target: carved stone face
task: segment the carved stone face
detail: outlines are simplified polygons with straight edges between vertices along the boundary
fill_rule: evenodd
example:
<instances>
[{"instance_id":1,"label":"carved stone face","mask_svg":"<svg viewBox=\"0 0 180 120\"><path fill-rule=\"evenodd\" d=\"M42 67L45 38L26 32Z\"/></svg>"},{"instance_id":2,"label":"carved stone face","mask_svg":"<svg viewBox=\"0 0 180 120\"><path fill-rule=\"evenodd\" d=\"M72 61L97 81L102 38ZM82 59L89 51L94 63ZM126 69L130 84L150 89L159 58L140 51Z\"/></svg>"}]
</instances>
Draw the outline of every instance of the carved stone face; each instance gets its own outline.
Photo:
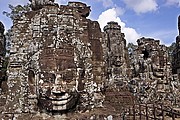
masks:
<instances>
[{"instance_id":1,"label":"carved stone face","mask_svg":"<svg viewBox=\"0 0 180 120\"><path fill-rule=\"evenodd\" d=\"M74 61L73 47L65 47L60 49L60 48L56 50L52 49L48 49L44 50L40 57L40 63L41 71L44 71L39 74L39 79L38 83L39 89L38 87L39 93L39 106L43 109L45 109L49 111L64 111L68 110L72 108L76 105L78 98L77 88L76 81L76 71Z\"/></svg>"},{"instance_id":2,"label":"carved stone face","mask_svg":"<svg viewBox=\"0 0 180 120\"><path fill-rule=\"evenodd\" d=\"M121 66L123 63L122 56L118 54L116 54L115 56L114 54L113 60L113 64L116 66Z\"/></svg>"},{"instance_id":3,"label":"carved stone face","mask_svg":"<svg viewBox=\"0 0 180 120\"><path fill-rule=\"evenodd\" d=\"M68 110L72 108L76 105L78 98L78 94L76 90L76 81L72 78L74 73L73 72L75 71L69 70L68 70L64 72L56 76L56 77L52 74L45 73L44 76L45 74L47 79L48 77L48 80L43 82L39 84L39 101L42 107L47 110L50 111L63 111Z\"/></svg>"}]
</instances>

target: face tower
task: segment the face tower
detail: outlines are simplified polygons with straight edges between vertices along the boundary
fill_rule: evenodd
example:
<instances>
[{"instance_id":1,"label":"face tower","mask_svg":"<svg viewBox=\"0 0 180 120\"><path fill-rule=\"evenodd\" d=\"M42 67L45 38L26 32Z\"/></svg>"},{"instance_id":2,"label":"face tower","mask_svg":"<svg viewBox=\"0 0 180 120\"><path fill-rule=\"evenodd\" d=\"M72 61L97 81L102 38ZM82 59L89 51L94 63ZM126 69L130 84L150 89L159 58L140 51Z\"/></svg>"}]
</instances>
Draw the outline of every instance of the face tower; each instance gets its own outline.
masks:
<instances>
[{"instance_id":1,"label":"face tower","mask_svg":"<svg viewBox=\"0 0 180 120\"><path fill-rule=\"evenodd\" d=\"M120 86L122 86L125 81L127 80L128 76L127 77L128 67L128 54L126 46L126 41L124 38L124 33L121 32L121 26L117 24L119 23L113 22L109 22L104 28L104 37L103 41L104 49L105 52L104 52L107 69L106 69L109 82L115 83L115 85Z\"/></svg>"},{"instance_id":2,"label":"face tower","mask_svg":"<svg viewBox=\"0 0 180 120\"><path fill-rule=\"evenodd\" d=\"M23 14L20 18L15 18L12 29L13 35L11 36L12 44L10 52L10 64L8 68L8 84L12 84L8 88L10 92L8 96L6 107L10 108L5 112L11 113L15 112L19 113L23 112L34 113L37 111L44 111L48 112L57 111L60 113L76 109L82 110L83 109L91 109L92 106L98 106L102 104L103 97L100 90L103 86L103 53L101 44L102 36L98 22L86 19L90 12L90 7L83 3L79 2L69 2L68 5L63 5L59 6L52 1L42 1L32 0L31 3L32 11Z\"/></svg>"}]
</instances>

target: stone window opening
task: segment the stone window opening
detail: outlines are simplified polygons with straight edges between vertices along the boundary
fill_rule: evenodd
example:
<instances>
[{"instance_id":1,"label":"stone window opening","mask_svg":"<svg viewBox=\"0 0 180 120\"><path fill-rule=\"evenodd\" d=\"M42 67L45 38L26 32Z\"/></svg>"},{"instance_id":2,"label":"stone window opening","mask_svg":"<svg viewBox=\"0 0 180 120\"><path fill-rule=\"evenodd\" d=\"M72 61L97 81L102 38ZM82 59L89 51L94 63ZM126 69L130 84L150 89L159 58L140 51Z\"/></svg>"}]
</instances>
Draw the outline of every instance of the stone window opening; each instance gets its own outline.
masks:
<instances>
[{"instance_id":1,"label":"stone window opening","mask_svg":"<svg viewBox=\"0 0 180 120\"><path fill-rule=\"evenodd\" d=\"M29 84L34 84L35 82L35 74L33 70L29 70L28 75L28 80Z\"/></svg>"},{"instance_id":2,"label":"stone window opening","mask_svg":"<svg viewBox=\"0 0 180 120\"><path fill-rule=\"evenodd\" d=\"M146 49L142 51L143 57L146 61L147 58L149 58L149 51L148 53L147 49Z\"/></svg>"},{"instance_id":3,"label":"stone window opening","mask_svg":"<svg viewBox=\"0 0 180 120\"><path fill-rule=\"evenodd\" d=\"M31 94L35 94L36 93L35 86L35 74L33 70L29 70L28 75L29 91Z\"/></svg>"}]
</instances>

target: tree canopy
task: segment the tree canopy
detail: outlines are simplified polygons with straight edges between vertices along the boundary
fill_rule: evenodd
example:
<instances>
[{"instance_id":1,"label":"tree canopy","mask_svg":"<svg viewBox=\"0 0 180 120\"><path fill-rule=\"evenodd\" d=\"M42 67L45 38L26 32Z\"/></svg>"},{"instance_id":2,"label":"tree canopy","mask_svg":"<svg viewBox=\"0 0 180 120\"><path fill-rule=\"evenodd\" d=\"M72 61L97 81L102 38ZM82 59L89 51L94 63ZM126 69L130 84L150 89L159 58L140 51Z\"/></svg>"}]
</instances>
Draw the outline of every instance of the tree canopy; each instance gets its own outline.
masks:
<instances>
[{"instance_id":1,"label":"tree canopy","mask_svg":"<svg viewBox=\"0 0 180 120\"><path fill-rule=\"evenodd\" d=\"M31 4L22 5L24 6L20 5L14 6L10 4L9 5L10 10L11 8L11 12L3 11L3 14L12 19L13 20L16 18L20 17L22 14L23 13L27 12L31 10L30 5Z\"/></svg>"}]
</instances>

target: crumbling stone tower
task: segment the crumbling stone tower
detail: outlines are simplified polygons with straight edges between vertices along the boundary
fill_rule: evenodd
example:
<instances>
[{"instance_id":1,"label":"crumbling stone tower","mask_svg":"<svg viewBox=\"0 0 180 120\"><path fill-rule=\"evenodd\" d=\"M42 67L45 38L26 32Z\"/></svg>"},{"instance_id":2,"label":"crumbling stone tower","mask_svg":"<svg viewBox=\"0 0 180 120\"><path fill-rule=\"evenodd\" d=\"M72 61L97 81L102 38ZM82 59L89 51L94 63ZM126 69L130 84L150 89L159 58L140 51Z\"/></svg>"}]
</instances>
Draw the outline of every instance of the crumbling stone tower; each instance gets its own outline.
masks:
<instances>
[{"instance_id":1,"label":"crumbling stone tower","mask_svg":"<svg viewBox=\"0 0 180 120\"><path fill-rule=\"evenodd\" d=\"M123 82L127 81L128 77L128 74L130 74L130 72L128 68L129 67L128 58L128 54L126 46L126 41L124 38L124 33L121 33L121 26L116 22L109 22L104 28L104 37L103 41L104 51L104 56L106 63L107 73L107 78L109 81L109 83L112 83L118 86L122 86L123 84Z\"/></svg>"},{"instance_id":2,"label":"crumbling stone tower","mask_svg":"<svg viewBox=\"0 0 180 120\"><path fill-rule=\"evenodd\" d=\"M98 22L86 19L90 12L90 7L83 3L77 2L69 2L68 5L63 5L59 6L51 1L47 2L39 2L31 0L31 3L32 11L25 13L21 17L14 20L12 29L13 35L11 36L12 44L10 52L10 63L8 69L8 86L9 92L7 98L5 113L17 114L22 113L34 113L37 111L44 110L48 112L54 111L67 112L68 110L76 108L80 110L93 108L101 105L103 100L103 96L100 89L104 86L102 80L104 76L103 72L104 68L103 53L101 44L102 36Z\"/></svg>"},{"instance_id":3,"label":"crumbling stone tower","mask_svg":"<svg viewBox=\"0 0 180 120\"><path fill-rule=\"evenodd\" d=\"M165 101L169 103L174 102L175 102L177 97L174 97L176 93L176 92L173 93L173 90L177 91L177 88L173 87L174 85L173 81L177 80L173 78L172 75L171 71L172 71L170 62L168 58L169 56L167 48L165 45L161 45L159 40L155 40L150 38L145 38L143 37L137 40L138 45L133 54L131 58L132 74L133 72L132 77L130 81L130 89L133 88L132 92L138 97L140 102L146 103L157 102L163 102Z\"/></svg>"},{"instance_id":4,"label":"crumbling stone tower","mask_svg":"<svg viewBox=\"0 0 180 120\"><path fill-rule=\"evenodd\" d=\"M126 42L124 33L121 32L121 26L116 22L108 22L106 26L104 27L103 38L103 48L104 52L105 68L106 81L105 84L106 88L104 104L105 106L108 105L107 109L112 109L118 112L119 112L126 107L134 104L134 98L130 92L129 93L127 85L131 74L131 69L130 71L128 52L126 46ZM127 97L123 97L124 94Z\"/></svg>"}]
</instances>

